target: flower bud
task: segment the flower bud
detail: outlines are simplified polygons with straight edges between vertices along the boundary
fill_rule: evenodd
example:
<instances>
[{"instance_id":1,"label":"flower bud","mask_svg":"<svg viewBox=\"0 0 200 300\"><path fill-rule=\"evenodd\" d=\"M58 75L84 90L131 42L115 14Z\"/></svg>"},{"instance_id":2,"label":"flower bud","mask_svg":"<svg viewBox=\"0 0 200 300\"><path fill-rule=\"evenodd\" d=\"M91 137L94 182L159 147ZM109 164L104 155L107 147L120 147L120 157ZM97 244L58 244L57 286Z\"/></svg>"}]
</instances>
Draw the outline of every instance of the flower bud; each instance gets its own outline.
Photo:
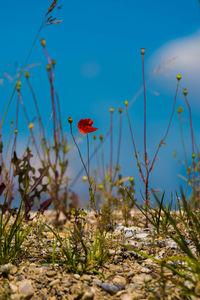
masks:
<instances>
[{"instance_id":1,"label":"flower bud","mask_svg":"<svg viewBox=\"0 0 200 300\"><path fill-rule=\"evenodd\" d=\"M183 111L183 107L181 105L177 110L177 111L179 114Z\"/></svg>"},{"instance_id":2,"label":"flower bud","mask_svg":"<svg viewBox=\"0 0 200 300\"><path fill-rule=\"evenodd\" d=\"M188 92L187 88L185 88L183 89L183 93L186 97L188 93Z\"/></svg>"},{"instance_id":3,"label":"flower bud","mask_svg":"<svg viewBox=\"0 0 200 300\"><path fill-rule=\"evenodd\" d=\"M41 39L41 42L40 40L42 47L45 47L46 43L46 41L43 37L43 39Z\"/></svg>"},{"instance_id":4,"label":"flower bud","mask_svg":"<svg viewBox=\"0 0 200 300\"><path fill-rule=\"evenodd\" d=\"M126 107L128 106L128 102L127 99L124 103Z\"/></svg>"},{"instance_id":5,"label":"flower bud","mask_svg":"<svg viewBox=\"0 0 200 300\"><path fill-rule=\"evenodd\" d=\"M46 66L47 71L50 71L51 67L50 63L49 65L48 63Z\"/></svg>"},{"instance_id":6,"label":"flower bud","mask_svg":"<svg viewBox=\"0 0 200 300\"><path fill-rule=\"evenodd\" d=\"M99 138L102 142L103 139L103 135L100 135Z\"/></svg>"},{"instance_id":7,"label":"flower bud","mask_svg":"<svg viewBox=\"0 0 200 300\"><path fill-rule=\"evenodd\" d=\"M98 188L100 189L98 190L103 190L103 185L101 184L99 184Z\"/></svg>"},{"instance_id":8,"label":"flower bud","mask_svg":"<svg viewBox=\"0 0 200 300\"><path fill-rule=\"evenodd\" d=\"M70 116L68 119L68 121L71 125L73 121L73 120Z\"/></svg>"},{"instance_id":9,"label":"flower bud","mask_svg":"<svg viewBox=\"0 0 200 300\"><path fill-rule=\"evenodd\" d=\"M195 153L192 153L192 159L195 159Z\"/></svg>"},{"instance_id":10,"label":"flower bud","mask_svg":"<svg viewBox=\"0 0 200 300\"><path fill-rule=\"evenodd\" d=\"M182 77L179 73L176 78L177 78L178 81L180 81Z\"/></svg>"},{"instance_id":11,"label":"flower bud","mask_svg":"<svg viewBox=\"0 0 200 300\"><path fill-rule=\"evenodd\" d=\"M82 181L85 182L88 180L87 176L82 176Z\"/></svg>"},{"instance_id":12,"label":"flower bud","mask_svg":"<svg viewBox=\"0 0 200 300\"><path fill-rule=\"evenodd\" d=\"M122 112L122 108L119 108L118 111L121 115Z\"/></svg>"},{"instance_id":13,"label":"flower bud","mask_svg":"<svg viewBox=\"0 0 200 300\"><path fill-rule=\"evenodd\" d=\"M134 181L134 177L130 177L129 179L130 183L133 183Z\"/></svg>"},{"instance_id":14,"label":"flower bud","mask_svg":"<svg viewBox=\"0 0 200 300\"><path fill-rule=\"evenodd\" d=\"M15 128L14 133L17 134L18 132L17 128L16 130Z\"/></svg>"},{"instance_id":15,"label":"flower bud","mask_svg":"<svg viewBox=\"0 0 200 300\"><path fill-rule=\"evenodd\" d=\"M93 139L96 140L96 135L95 136L94 134Z\"/></svg>"},{"instance_id":16,"label":"flower bud","mask_svg":"<svg viewBox=\"0 0 200 300\"><path fill-rule=\"evenodd\" d=\"M145 48L141 48L141 55L144 55L145 53Z\"/></svg>"},{"instance_id":17,"label":"flower bud","mask_svg":"<svg viewBox=\"0 0 200 300\"><path fill-rule=\"evenodd\" d=\"M53 68L55 66L56 62L55 58L54 60L53 58L51 61Z\"/></svg>"},{"instance_id":18,"label":"flower bud","mask_svg":"<svg viewBox=\"0 0 200 300\"><path fill-rule=\"evenodd\" d=\"M111 114L112 113L114 112L114 108L111 107L110 110Z\"/></svg>"},{"instance_id":19,"label":"flower bud","mask_svg":"<svg viewBox=\"0 0 200 300\"><path fill-rule=\"evenodd\" d=\"M29 72L25 72L25 77L28 78L29 78L30 75Z\"/></svg>"},{"instance_id":20,"label":"flower bud","mask_svg":"<svg viewBox=\"0 0 200 300\"><path fill-rule=\"evenodd\" d=\"M32 124L31 122L28 127L29 127L30 130L32 130L34 126L33 122Z\"/></svg>"},{"instance_id":21,"label":"flower bud","mask_svg":"<svg viewBox=\"0 0 200 300\"><path fill-rule=\"evenodd\" d=\"M16 84L16 90L19 91L20 91L21 86L21 82L19 81L17 81Z\"/></svg>"}]
</instances>

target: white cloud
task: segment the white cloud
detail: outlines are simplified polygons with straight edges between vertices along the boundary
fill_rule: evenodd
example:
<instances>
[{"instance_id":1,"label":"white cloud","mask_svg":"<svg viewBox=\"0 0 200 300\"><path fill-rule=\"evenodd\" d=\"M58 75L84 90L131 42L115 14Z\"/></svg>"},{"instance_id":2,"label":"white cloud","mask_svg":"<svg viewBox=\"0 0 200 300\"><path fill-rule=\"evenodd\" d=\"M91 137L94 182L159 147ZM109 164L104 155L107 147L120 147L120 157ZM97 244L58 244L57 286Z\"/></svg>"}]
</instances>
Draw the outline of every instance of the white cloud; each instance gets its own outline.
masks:
<instances>
[{"instance_id":1,"label":"white cloud","mask_svg":"<svg viewBox=\"0 0 200 300\"><path fill-rule=\"evenodd\" d=\"M161 71L160 74L153 81L153 88L160 92L160 90L170 91L174 90L176 83L176 76L179 72L182 75L181 88L187 88L192 102L196 107L200 108L200 101L199 97L200 93L199 87L200 77L200 30L194 34L187 37L182 38L171 41L166 44L156 51L149 60L148 69L150 73L154 73L159 70Z\"/></svg>"}]
</instances>

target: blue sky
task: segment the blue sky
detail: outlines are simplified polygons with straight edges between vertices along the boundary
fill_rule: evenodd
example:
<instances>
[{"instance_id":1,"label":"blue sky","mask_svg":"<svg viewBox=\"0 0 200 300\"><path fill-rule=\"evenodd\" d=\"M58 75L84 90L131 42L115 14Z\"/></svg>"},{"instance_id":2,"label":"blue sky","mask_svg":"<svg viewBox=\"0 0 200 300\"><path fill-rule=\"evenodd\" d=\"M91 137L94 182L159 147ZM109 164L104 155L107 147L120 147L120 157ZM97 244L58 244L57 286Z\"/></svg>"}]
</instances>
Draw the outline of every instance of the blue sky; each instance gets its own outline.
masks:
<instances>
[{"instance_id":1,"label":"blue sky","mask_svg":"<svg viewBox=\"0 0 200 300\"><path fill-rule=\"evenodd\" d=\"M40 34L40 38L45 38L47 42L47 50L51 58L56 58L56 74L55 85L59 94L65 131L69 132L67 121L68 116L73 117L75 125L81 118L93 118L95 127L99 128L97 134L104 134L109 128L109 108L114 106L114 120L118 119L117 109L124 106L124 100L131 101L142 86L142 68L140 50L144 46L146 50L145 59L146 80L150 79L147 89L147 149L151 158L156 147L165 132L169 119L176 87L176 74L181 73L183 78L178 95L176 110L180 105L184 106L184 117L189 118L182 94L182 89L187 86L189 90L188 97L191 103L194 128L197 141L199 136L198 132L200 111L199 92L200 58L200 9L197 1L158 1L110 0L62 1L57 1L63 8L55 12L56 18L64 20L61 24L46 26ZM0 76L1 117L9 100L15 80L9 81L5 74L15 77L17 67L21 67L30 48L41 21L51 2L46 0L21 0L17 1L12 0L1 2L0 17L1 39L0 55L1 59ZM184 168L173 159L173 152L177 151L180 158L183 158L179 131L177 114L175 114L170 132L166 142L168 146L163 147L159 154L159 160L152 175L151 187L169 191L178 188L182 181L178 178L178 174L184 174ZM46 61L39 39L27 64L36 64L34 68L30 69L30 79L35 90L44 121L47 121L51 113L51 107L49 87L45 69ZM133 176L136 181L136 189L138 197L143 188L138 173L134 159L127 122L124 115L123 120L123 132L121 158L122 172L124 176ZM143 151L143 98L141 94L134 102L130 108L129 113L134 126L134 132L138 151ZM70 154L69 174L73 178L82 166L75 151ZM22 88L23 96L30 118L34 116L34 109L31 97L23 79ZM15 117L16 96L14 97L3 127L3 133L6 139L9 132L9 121ZM21 110L19 132L22 143L18 147L22 151L27 129L27 125ZM166 64L172 58L176 59L154 78L152 75L155 69ZM73 188L82 193L82 198L87 197L87 186L80 183ZM191 154L189 127L185 125L188 155ZM118 126L116 125L113 144L117 146L117 138ZM80 146L85 154L85 139L80 138ZM104 145L108 158L109 154L108 144ZM74 134L78 130L74 125Z\"/></svg>"}]
</instances>

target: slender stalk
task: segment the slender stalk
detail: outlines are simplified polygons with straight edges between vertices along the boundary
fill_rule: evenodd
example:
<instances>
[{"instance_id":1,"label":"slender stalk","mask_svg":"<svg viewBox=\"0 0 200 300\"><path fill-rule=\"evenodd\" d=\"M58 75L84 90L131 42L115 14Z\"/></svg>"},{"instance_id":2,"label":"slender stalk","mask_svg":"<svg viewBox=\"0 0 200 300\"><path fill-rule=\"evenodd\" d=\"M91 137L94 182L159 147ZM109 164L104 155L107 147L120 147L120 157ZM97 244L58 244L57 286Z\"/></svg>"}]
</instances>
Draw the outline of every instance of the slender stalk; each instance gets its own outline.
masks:
<instances>
[{"instance_id":1,"label":"slender stalk","mask_svg":"<svg viewBox=\"0 0 200 300\"><path fill-rule=\"evenodd\" d=\"M113 176L112 185L114 185L114 183L117 173L119 165L120 154L121 144L122 128L122 111L123 110L119 109L119 135L118 146L117 155L116 166L115 171Z\"/></svg>"},{"instance_id":2,"label":"slender stalk","mask_svg":"<svg viewBox=\"0 0 200 300\"><path fill-rule=\"evenodd\" d=\"M100 175L100 176L102 180L102 174L101 173L99 161L98 156L97 146L96 141L96 136L93 136L94 144L95 154L97 165L97 169Z\"/></svg>"},{"instance_id":3,"label":"slender stalk","mask_svg":"<svg viewBox=\"0 0 200 300\"><path fill-rule=\"evenodd\" d=\"M39 110L38 103L37 105L37 100L35 94L35 93L32 87L29 79L28 78L27 76L26 79L26 80L32 95L33 99L37 114L39 123L40 135L43 138L45 138L45 134L43 125ZM42 130L42 135L41 133Z\"/></svg>"},{"instance_id":4,"label":"slender stalk","mask_svg":"<svg viewBox=\"0 0 200 300\"><path fill-rule=\"evenodd\" d=\"M128 110L127 106L129 105L126 105L126 113L128 121L130 131L131 135L131 138L134 150L136 160L140 175L144 183L145 183L145 180L141 166L141 164L138 159L138 156L134 140L132 127L131 126L130 118L129 117Z\"/></svg>"},{"instance_id":5,"label":"slender stalk","mask_svg":"<svg viewBox=\"0 0 200 300\"><path fill-rule=\"evenodd\" d=\"M152 170L158 155L159 151L161 147L164 143L166 139L169 132L169 131L171 124L174 113L176 101L179 87L179 81L178 79L177 84L175 95L173 106L173 107L169 123L165 134L163 138L160 142L156 151L151 165L149 169L149 174Z\"/></svg>"},{"instance_id":6,"label":"slender stalk","mask_svg":"<svg viewBox=\"0 0 200 300\"><path fill-rule=\"evenodd\" d=\"M113 154L113 123L112 125L113 121L113 113L114 109L112 108L110 108L110 177L112 182L112 170Z\"/></svg>"},{"instance_id":7,"label":"slender stalk","mask_svg":"<svg viewBox=\"0 0 200 300\"><path fill-rule=\"evenodd\" d=\"M70 122L70 129L71 135L73 139L75 145L78 151L82 164L85 170L86 174L88 178L88 181L91 188L91 184L89 174L87 169L83 160L82 155L78 146L78 144L77 144L72 131L72 125Z\"/></svg>"},{"instance_id":8,"label":"slender stalk","mask_svg":"<svg viewBox=\"0 0 200 300\"><path fill-rule=\"evenodd\" d=\"M144 99L144 158L146 169L147 169L148 165L147 167L148 161L146 147L146 96L145 81L144 63L144 55L142 55L142 65L143 79L143 83Z\"/></svg>"},{"instance_id":9,"label":"slender stalk","mask_svg":"<svg viewBox=\"0 0 200 300\"><path fill-rule=\"evenodd\" d=\"M184 139L183 132L182 124L181 119L181 115L179 112L178 116L179 120L179 125L180 131L181 141L183 149L184 154L185 164L186 170L188 170L188 165L187 156L186 152Z\"/></svg>"},{"instance_id":10,"label":"slender stalk","mask_svg":"<svg viewBox=\"0 0 200 300\"><path fill-rule=\"evenodd\" d=\"M192 123L192 119L191 108L187 98L187 89L183 89L185 90L183 91L186 104L187 104L189 113L189 120L191 133L192 149L192 159L193 175L193 191L194 201L197 202L195 201L196 195L196 191L195 184L196 186L195 182L196 180L195 171L195 156L193 158L193 155L195 155L194 151L195 151L194 148L194 135Z\"/></svg>"},{"instance_id":11,"label":"slender stalk","mask_svg":"<svg viewBox=\"0 0 200 300\"><path fill-rule=\"evenodd\" d=\"M25 68L32 53L34 47L39 37L39 35L41 31L44 26L44 19L43 19L38 31L37 32L32 44L32 45L28 54L23 65L19 75L17 79L17 81L19 81ZM16 83L14 87L14 88L11 94L11 96L8 103L5 111L1 122L0 124L0 128L2 127L4 120L7 114L8 110L13 98L14 94L16 90Z\"/></svg>"},{"instance_id":12,"label":"slender stalk","mask_svg":"<svg viewBox=\"0 0 200 300\"><path fill-rule=\"evenodd\" d=\"M28 125L30 124L28 116L23 100L20 91L19 94L19 98L22 105L26 120ZM41 158L37 145L32 129L30 131L32 140L36 150L38 156L41 162Z\"/></svg>"},{"instance_id":13,"label":"slender stalk","mask_svg":"<svg viewBox=\"0 0 200 300\"><path fill-rule=\"evenodd\" d=\"M88 161L88 176L90 179L90 167L89 160L90 162L89 156L90 158L89 151L89 137L87 132L86 136L87 134L87 147Z\"/></svg>"}]
</instances>

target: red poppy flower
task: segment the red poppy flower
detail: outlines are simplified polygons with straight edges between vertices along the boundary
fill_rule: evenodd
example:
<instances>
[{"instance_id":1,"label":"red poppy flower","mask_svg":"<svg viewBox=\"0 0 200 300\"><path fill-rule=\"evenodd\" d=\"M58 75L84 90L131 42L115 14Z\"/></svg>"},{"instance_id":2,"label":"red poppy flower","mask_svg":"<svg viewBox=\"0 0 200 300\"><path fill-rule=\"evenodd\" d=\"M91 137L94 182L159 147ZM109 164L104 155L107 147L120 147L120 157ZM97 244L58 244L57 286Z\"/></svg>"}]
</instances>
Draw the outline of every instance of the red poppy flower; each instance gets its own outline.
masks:
<instances>
[{"instance_id":1,"label":"red poppy flower","mask_svg":"<svg viewBox=\"0 0 200 300\"><path fill-rule=\"evenodd\" d=\"M93 123L94 122L90 119L81 119L78 123L78 125L77 126L80 132L86 134L86 133L90 133L95 131L99 128L96 128L92 127Z\"/></svg>"}]
</instances>

